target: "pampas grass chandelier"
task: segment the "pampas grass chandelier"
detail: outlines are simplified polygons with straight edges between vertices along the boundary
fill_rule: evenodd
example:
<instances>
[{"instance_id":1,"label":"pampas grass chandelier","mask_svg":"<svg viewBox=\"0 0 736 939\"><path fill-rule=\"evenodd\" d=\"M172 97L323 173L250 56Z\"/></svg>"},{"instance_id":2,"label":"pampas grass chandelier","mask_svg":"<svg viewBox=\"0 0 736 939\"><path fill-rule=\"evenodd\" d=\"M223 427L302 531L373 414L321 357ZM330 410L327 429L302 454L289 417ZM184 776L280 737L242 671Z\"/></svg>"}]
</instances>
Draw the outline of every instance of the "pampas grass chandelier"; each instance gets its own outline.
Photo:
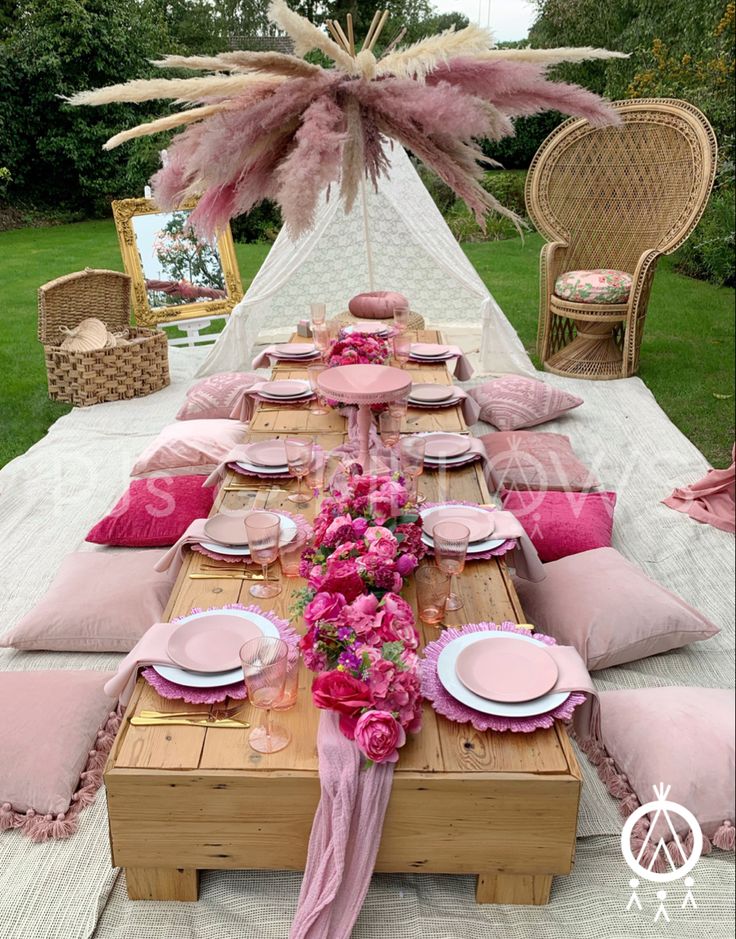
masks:
<instances>
[{"instance_id":1,"label":"pampas grass chandelier","mask_svg":"<svg viewBox=\"0 0 736 939\"><path fill-rule=\"evenodd\" d=\"M488 31L472 25L457 31L451 29L401 48L402 33L378 57L374 51L389 14L378 10L359 51L350 14L345 29L336 21L327 22L329 35L290 9L285 0L271 0L268 18L292 38L295 53L234 51L213 56L167 56L153 64L162 68L182 68L213 73L202 77L140 80L76 94L68 100L75 106L171 99L184 107L180 112L118 133L104 145L108 150L138 137L186 126L170 143L167 163L152 179L153 197L160 208L170 211L192 197L201 197L190 221L201 237L212 238L232 217L246 213L266 198L277 202L292 238L311 229L322 191L338 184L345 211L350 212L366 178L376 187L390 166L385 151L394 141L408 149L442 179L469 207L484 230L486 214L494 211L519 220L482 187L483 164L491 164L476 141L499 140L514 133L511 118L553 109L601 125L618 123L616 114L602 98L574 84L548 81L545 70L558 63L618 57L622 54L596 49L494 49ZM303 56L316 49L333 64L326 68L306 61Z\"/></svg>"}]
</instances>

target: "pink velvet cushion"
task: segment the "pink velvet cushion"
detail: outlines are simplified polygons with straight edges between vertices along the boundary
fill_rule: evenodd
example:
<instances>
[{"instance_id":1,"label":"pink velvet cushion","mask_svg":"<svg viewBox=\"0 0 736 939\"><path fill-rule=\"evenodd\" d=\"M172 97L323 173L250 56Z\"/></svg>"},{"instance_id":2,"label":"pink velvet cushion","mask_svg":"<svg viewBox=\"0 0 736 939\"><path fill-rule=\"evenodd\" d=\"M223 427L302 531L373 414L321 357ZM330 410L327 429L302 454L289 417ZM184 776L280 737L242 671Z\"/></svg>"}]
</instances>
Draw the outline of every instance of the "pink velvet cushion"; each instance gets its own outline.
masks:
<instances>
[{"instance_id":1,"label":"pink velvet cushion","mask_svg":"<svg viewBox=\"0 0 736 939\"><path fill-rule=\"evenodd\" d=\"M135 477L151 475L179 475L195 472L210 474L235 445L243 442L248 425L239 421L224 419L208 419L176 422L165 427L156 439L139 456L130 474Z\"/></svg>"},{"instance_id":2,"label":"pink velvet cushion","mask_svg":"<svg viewBox=\"0 0 736 939\"><path fill-rule=\"evenodd\" d=\"M263 377L255 373L228 372L210 376L199 381L187 391L185 401L176 416L177 420L210 419L224 419L229 418L235 406L241 398L244 391L256 383L262 381Z\"/></svg>"},{"instance_id":3,"label":"pink velvet cushion","mask_svg":"<svg viewBox=\"0 0 736 939\"><path fill-rule=\"evenodd\" d=\"M103 693L103 685L112 677L109 671L62 671L0 672L0 829L21 828L36 840L67 836L75 830L79 810L93 799L100 782L105 756L111 745L118 722L112 709L116 704ZM80 781L83 770L88 774Z\"/></svg>"},{"instance_id":4,"label":"pink velvet cushion","mask_svg":"<svg viewBox=\"0 0 736 939\"><path fill-rule=\"evenodd\" d=\"M610 545L611 541L616 494L612 492L572 492L504 491L502 495L503 507L513 513L522 524L543 562L547 562Z\"/></svg>"},{"instance_id":5,"label":"pink velvet cushion","mask_svg":"<svg viewBox=\"0 0 736 939\"><path fill-rule=\"evenodd\" d=\"M704 846L707 853L711 842L718 848L734 850L734 766L735 706L733 690L687 687L660 687L607 691L600 695L602 738L605 752L590 744L584 747L611 791L621 800L621 813L628 816L640 805L657 800L653 788L664 782L670 789L668 799L682 805L695 815L707 840ZM661 816L650 833L650 843L645 850L645 867L662 837L667 845L675 839ZM689 830L685 819L671 812L670 818L679 837L687 837ZM642 841L647 838L647 824L638 834ZM664 859L654 870L668 870Z\"/></svg>"},{"instance_id":6,"label":"pink velvet cushion","mask_svg":"<svg viewBox=\"0 0 736 939\"><path fill-rule=\"evenodd\" d=\"M350 313L357 318L382 319L392 318L394 308L398 306L408 306L408 300L402 294L388 291L380 291L360 294L352 298L348 304Z\"/></svg>"},{"instance_id":7,"label":"pink velvet cushion","mask_svg":"<svg viewBox=\"0 0 736 939\"><path fill-rule=\"evenodd\" d=\"M203 475L188 476L156 477L133 480L128 489L108 515L98 522L87 535L86 541L97 544L130 547L160 547L173 545L195 519L207 517L211 510L216 492L214 488L202 488L207 476Z\"/></svg>"},{"instance_id":8,"label":"pink velvet cushion","mask_svg":"<svg viewBox=\"0 0 736 939\"><path fill-rule=\"evenodd\" d=\"M153 568L161 556L159 551L136 551L121 553L91 551L71 554L65 558L48 592L11 630L0 637L0 647L12 647L25 650L129 652L153 622L160 621L175 580L174 572L157 573Z\"/></svg>"},{"instance_id":9,"label":"pink velvet cushion","mask_svg":"<svg viewBox=\"0 0 736 939\"><path fill-rule=\"evenodd\" d=\"M480 419L504 431L534 426L553 420L566 412L583 404L583 399L536 380L516 375L508 375L487 382L469 390L469 394L480 404Z\"/></svg>"},{"instance_id":10,"label":"pink velvet cushion","mask_svg":"<svg viewBox=\"0 0 736 939\"><path fill-rule=\"evenodd\" d=\"M515 583L525 615L540 631L552 635L562 644L575 646L590 670L607 668L661 653L712 637L720 630L695 609L654 581L611 547L589 551L546 564L544 568L546 578L537 583L515 577Z\"/></svg>"},{"instance_id":11,"label":"pink velvet cushion","mask_svg":"<svg viewBox=\"0 0 736 939\"><path fill-rule=\"evenodd\" d=\"M596 488L600 482L587 467L577 459L567 436L552 433L519 431L491 433L480 437L488 456L487 464L490 469L495 488L574 491L581 491Z\"/></svg>"}]
</instances>

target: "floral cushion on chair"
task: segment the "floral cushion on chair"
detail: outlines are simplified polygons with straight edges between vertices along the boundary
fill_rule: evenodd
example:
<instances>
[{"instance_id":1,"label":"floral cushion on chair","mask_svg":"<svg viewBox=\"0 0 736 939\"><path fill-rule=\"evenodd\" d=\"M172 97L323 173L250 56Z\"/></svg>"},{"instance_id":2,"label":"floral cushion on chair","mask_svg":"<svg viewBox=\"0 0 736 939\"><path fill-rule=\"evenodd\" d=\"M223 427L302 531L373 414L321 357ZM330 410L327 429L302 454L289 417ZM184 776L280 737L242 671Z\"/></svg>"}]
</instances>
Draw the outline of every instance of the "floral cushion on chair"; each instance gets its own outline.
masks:
<instances>
[{"instance_id":1,"label":"floral cushion on chair","mask_svg":"<svg viewBox=\"0 0 736 939\"><path fill-rule=\"evenodd\" d=\"M632 276L622 271L607 269L591 269L566 272L556 279L554 294L562 299L580 303L603 304L621 304L627 302L632 286Z\"/></svg>"}]
</instances>

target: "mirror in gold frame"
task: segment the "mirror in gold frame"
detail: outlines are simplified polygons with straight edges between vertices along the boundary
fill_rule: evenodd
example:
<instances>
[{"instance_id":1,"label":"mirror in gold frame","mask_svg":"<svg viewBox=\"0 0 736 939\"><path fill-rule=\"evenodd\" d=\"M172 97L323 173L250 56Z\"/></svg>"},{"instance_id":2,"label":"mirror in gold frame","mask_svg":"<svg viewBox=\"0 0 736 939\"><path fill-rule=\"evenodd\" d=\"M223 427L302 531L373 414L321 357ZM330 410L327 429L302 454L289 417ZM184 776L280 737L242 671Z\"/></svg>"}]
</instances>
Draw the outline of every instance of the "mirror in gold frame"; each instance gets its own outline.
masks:
<instances>
[{"instance_id":1,"label":"mirror in gold frame","mask_svg":"<svg viewBox=\"0 0 736 939\"><path fill-rule=\"evenodd\" d=\"M146 326L198 317L228 315L243 295L232 238L229 226L219 237L216 245L200 240L187 224L189 216L196 205L196 200L185 203L175 211L163 212L149 199L139 198L113 201L112 208L125 271L132 279L132 296L136 323Z\"/></svg>"}]
</instances>

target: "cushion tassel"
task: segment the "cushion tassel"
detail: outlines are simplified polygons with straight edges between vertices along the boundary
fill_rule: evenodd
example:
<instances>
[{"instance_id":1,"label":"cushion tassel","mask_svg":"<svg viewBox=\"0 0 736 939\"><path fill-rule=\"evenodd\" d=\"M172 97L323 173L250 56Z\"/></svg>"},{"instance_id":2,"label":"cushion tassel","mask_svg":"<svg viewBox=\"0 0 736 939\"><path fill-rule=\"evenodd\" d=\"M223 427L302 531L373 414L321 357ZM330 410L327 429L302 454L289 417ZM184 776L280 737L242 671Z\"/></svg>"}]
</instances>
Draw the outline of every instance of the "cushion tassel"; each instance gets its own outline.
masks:
<instances>
[{"instance_id":1,"label":"cushion tassel","mask_svg":"<svg viewBox=\"0 0 736 939\"><path fill-rule=\"evenodd\" d=\"M736 829L730 820L724 820L723 824L717 829L713 836L712 841L714 846L725 851L734 851L736 844Z\"/></svg>"}]
</instances>

